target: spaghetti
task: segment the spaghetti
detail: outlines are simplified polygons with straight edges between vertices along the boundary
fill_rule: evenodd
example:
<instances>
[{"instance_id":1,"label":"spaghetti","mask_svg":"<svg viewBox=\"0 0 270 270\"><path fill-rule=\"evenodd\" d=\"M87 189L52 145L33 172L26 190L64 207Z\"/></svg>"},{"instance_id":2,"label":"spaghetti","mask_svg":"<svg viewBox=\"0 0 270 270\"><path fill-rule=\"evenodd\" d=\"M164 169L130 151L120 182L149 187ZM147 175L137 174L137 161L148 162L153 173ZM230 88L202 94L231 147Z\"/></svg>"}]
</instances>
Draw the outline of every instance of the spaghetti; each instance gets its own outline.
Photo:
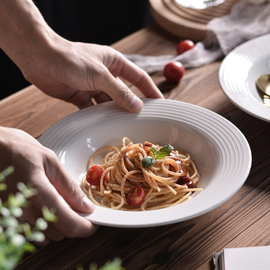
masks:
<instances>
[{"instance_id":1,"label":"spaghetti","mask_svg":"<svg viewBox=\"0 0 270 270\"><path fill-rule=\"evenodd\" d=\"M172 149L166 154L167 148L147 142L134 144L126 136L122 140L122 145L118 147L111 145L103 147L93 154L88 162L88 171L81 181L81 188L94 204L101 206L121 210L148 210L159 209L179 204L191 198L191 194L196 191L201 191L202 189L197 187L200 176L189 154L183 151ZM92 185L88 178L93 167L98 167L98 170L102 170L98 184ZM97 166L93 161L96 156L106 151L107 152ZM159 157L161 152L165 152L165 156L161 158ZM146 164L150 160L152 164Z\"/></svg>"}]
</instances>

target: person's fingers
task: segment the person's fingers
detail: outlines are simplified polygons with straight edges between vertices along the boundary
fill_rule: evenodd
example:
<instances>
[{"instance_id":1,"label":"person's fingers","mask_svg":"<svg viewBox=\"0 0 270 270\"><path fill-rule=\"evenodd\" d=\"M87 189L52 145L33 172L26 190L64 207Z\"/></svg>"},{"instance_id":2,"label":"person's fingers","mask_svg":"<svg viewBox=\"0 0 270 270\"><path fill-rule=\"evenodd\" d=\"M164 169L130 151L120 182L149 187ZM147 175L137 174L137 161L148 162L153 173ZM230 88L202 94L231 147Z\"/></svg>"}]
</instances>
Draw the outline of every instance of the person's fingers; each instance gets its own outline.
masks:
<instances>
[{"instance_id":1,"label":"person's fingers","mask_svg":"<svg viewBox=\"0 0 270 270\"><path fill-rule=\"evenodd\" d=\"M74 181L66 171L61 164L53 151L48 150L44 165L46 175L49 180L59 193L70 206L74 210L85 213L90 213L94 211L94 204L89 200L81 189L79 185Z\"/></svg>"},{"instance_id":2,"label":"person's fingers","mask_svg":"<svg viewBox=\"0 0 270 270\"><path fill-rule=\"evenodd\" d=\"M96 231L98 227L86 219L82 217L77 213L70 209L64 200L63 201L61 196L58 200L51 206L54 207L56 211L56 216L58 217L58 221L55 222L55 227L60 231L67 237L71 238L78 237L88 237L94 234Z\"/></svg>"},{"instance_id":3,"label":"person's fingers","mask_svg":"<svg viewBox=\"0 0 270 270\"><path fill-rule=\"evenodd\" d=\"M34 207L36 206L30 204L30 206L26 208L23 209L23 213L21 217L19 218L21 219L28 223L31 227L31 229L35 228L36 223L38 219L38 218L42 217L42 211L39 209ZM48 239L56 241L59 241L65 238L64 234L58 230L52 222L47 222L47 227L44 231L43 229L42 232L46 238L45 240ZM45 243L41 243L39 244L44 245ZM46 242L47 244L47 241L45 241Z\"/></svg>"},{"instance_id":4,"label":"person's fingers","mask_svg":"<svg viewBox=\"0 0 270 270\"><path fill-rule=\"evenodd\" d=\"M78 107L80 109L82 109L96 104L105 102L110 101L112 100L110 96L103 92L98 90L84 91L86 90L77 90L71 87L66 87L64 91L55 96L65 101L71 103ZM47 94L50 94L48 89ZM94 101L93 103L93 99L94 97ZM55 95L55 91L54 94Z\"/></svg>"},{"instance_id":5,"label":"person's fingers","mask_svg":"<svg viewBox=\"0 0 270 270\"><path fill-rule=\"evenodd\" d=\"M81 109L94 105L93 101L92 100L93 93L88 91L72 90L74 89L70 90L70 94L68 97L68 92L66 92L66 96L64 100L75 105L76 106L80 109Z\"/></svg>"},{"instance_id":6,"label":"person's fingers","mask_svg":"<svg viewBox=\"0 0 270 270\"><path fill-rule=\"evenodd\" d=\"M64 239L65 237L65 235L55 227L55 224L51 222L48 222L48 226L43 232L46 238L47 238L54 241L60 241Z\"/></svg>"},{"instance_id":7,"label":"person's fingers","mask_svg":"<svg viewBox=\"0 0 270 270\"><path fill-rule=\"evenodd\" d=\"M45 205L50 209L54 209L57 217L57 221L51 224L63 235L70 238L77 237L88 237L95 233L97 226L96 226L86 219L82 217L77 213L73 211L64 199L50 183L45 175L39 175L39 179L42 186L38 187L39 193L30 199L31 204L36 208L41 209ZM74 196L71 192L70 197Z\"/></svg>"},{"instance_id":8,"label":"person's fingers","mask_svg":"<svg viewBox=\"0 0 270 270\"><path fill-rule=\"evenodd\" d=\"M100 92L95 95L94 94L94 98L97 104L102 103L109 101L113 100L112 99L109 95L101 91L98 91Z\"/></svg>"},{"instance_id":9,"label":"person's fingers","mask_svg":"<svg viewBox=\"0 0 270 270\"><path fill-rule=\"evenodd\" d=\"M96 85L99 89L105 92L121 107L132 112L139 112L143 107L143 103L118 77L118 76L128 81L139 89L143 93L145 97L150 98L164 98L162 94L156 86L149 75L144 71L127 59L121 54L115 54L115 59L105 70L100 69L100 76ZM107 78L105 80L101 78Z\"/></svg>"},{"instance_id":10,"label":"person's fingers","mask_svg":"<svg viewBox=\"0 0 270 270\"><path fill-rule=\"evenodd\" d=\"M108 69L104 69L104 76L107 80L99 80L98 84L98 88L103 91L107 93L119 106L129 111L134 112L140 112L143 107L143 102L124 84L120 79L116 78L112 75Z\"/></svg>"},{"instance_id":11,"label":"person's fingers","mask_svg":"<svg viewBox=\"0 0 270 270\"><path fill-rule=\"evenodd\" d=\"M119 59L116 60L109 68L109 69L117 78L118 76L128 81L136 87L143 93L145 97L150 98L164 98L162 94L153 81L149 75L143 70L130 61L122 55L118 54Z\"/></svg>"},{"instance_id":12,"label":"person's fingers","mask_svg":"<svg viewBox=\"0 0 270 270\"><path fill-rule=\"evenodd\" d=\"M10 187L15 187L18 181L26 184L30 184L36 189L37 194L29 198L30 206L29 211L25 211L25 217L21 217L32 226L35 226L37 217L42 217L41 208L46 205L49 209L55 209L58 220L48 227L46 232L46 237L56 240L60 240L64 237L87 237L91 235L96 231L97 227L74 211L74 209L80 212L91 213L94 209L94 205L86 197L77 183L75 183L61 165L55 153L51 150L47 149L25 132L14 129L5 128L1 128L0 144L1 150L0 160L3 161L4 159L11 160L15 168L14 172L9 176L7 193L14 192Z\"/></svg>"},{"instance_id":13,"label":"person's fingers","mask_svg":"<svg viewBox=\"0 0 270 270\"><path fill-rule=\"evenodd\" d=\"M80 109L81 109L94 105L101 103L107 102L108 101L112 101L112 99L109 95L102 91L97 90L89 91L82 91L78 90L75 95L74 93L71 98L66 101L72 103L75 105Z\"/></svg>"}]
</instances>

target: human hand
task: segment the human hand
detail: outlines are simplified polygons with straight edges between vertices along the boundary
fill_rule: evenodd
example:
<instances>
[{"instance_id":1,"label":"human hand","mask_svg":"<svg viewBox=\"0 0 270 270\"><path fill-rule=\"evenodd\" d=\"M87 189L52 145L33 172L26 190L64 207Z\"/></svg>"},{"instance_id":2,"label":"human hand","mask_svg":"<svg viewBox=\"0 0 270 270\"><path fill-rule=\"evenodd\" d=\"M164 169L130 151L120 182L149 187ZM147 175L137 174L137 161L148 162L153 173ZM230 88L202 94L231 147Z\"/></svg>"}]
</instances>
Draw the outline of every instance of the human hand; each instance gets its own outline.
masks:
<instances>
[{"instance_id":1,"label":"human hand","mask_svg":"<svg viewBox=\"0 0 270 270\"><path fill-rule=\"evenodd\" d=\"M125 109L136 113L142 109L143 103L119 78L120 77L128 81L139 89L147 98L163 98L163 96L157 88L148 74L144 71L125 58L122 54L110 47L91 44L70 42L58 36L54 38L53 45L42 54L38 54L37 57L30 67L28 66L22 69L26 79L35 85L44 92L49 95L72 103L81 108L83 108L93 104L90 98L94 97L97 103L104 102L113 99L117 104Z\"/></svg>"},{"instance_id":2,"label":"human hand","mask_svg":"<svg viewBox=\"0 0 270 270\"><path fill-rule=\"evenodd\" d=\"M48 228L44 232L46 239L44 245L50 240L60 241L65 237L73 238L74 237L88 237L95 233L97 227L74 211L86 213L90 213L94 211L94 206L85 195L79 186L67 173L63 168L54 152L46 148L25 132L15 129L0 127L0 172L12 164L15 172L7 177L7 190L0 193L2 201L6 200L9 194L17 192L16 186L19 181L25 184L31 184L39 193L29 199L30 203L29 207L24 208L22 219L27 222L32 226L34 226L37 218L42 216L42 207L46 206L50 209L55 209L58 220L48 224Z\"/></svg>"},{"instance_id":3,"label":"human hand","mask_svg":"<svg viewBox=\"0 0 270 270\"><path fill-rule=\"evenodd\" d=\"M56 34L47 24L32 0L5 0L0 2L0 46L21 70L27 80L35 85L45 93L54 97L59 98L72 103L81 108L93 105L91 100L94 96L96 103L104 102L112 99L120 106L132 112L137 112L142 109L143 103L119 78L123 78L138 88L146 98L164 98L147 73L125 58L122 54L110 47L69 41Z\"/></svg>"}]
</instances>

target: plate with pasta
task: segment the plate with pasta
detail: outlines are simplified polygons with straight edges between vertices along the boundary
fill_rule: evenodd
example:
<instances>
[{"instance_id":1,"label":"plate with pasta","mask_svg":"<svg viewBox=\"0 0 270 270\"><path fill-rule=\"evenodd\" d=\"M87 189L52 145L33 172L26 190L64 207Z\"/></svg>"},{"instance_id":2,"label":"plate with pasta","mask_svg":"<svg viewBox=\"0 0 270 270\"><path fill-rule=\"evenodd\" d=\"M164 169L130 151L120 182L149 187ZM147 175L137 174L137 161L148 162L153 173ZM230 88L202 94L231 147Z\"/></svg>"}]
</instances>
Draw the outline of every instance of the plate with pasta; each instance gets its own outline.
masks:
<instances>
[{"instance_id":1,"label":"plate with pasta","mask_svg":"<svg viewBox=\"0 0 270 270\"><path fill-rule=\"evenodd\" d=\"M205 214L225 202L239 190L248 176L251 166L251 153L249 145L243 134L230 122L218 114L198 106L179 101L155 99L144 99L144 109L139 113L130 113L118 107L113 101L90 107L74 113L64 118L45 131L39 140L45 146L53 150L66 170L78 183L85 194L96 205L94 213L88 215L80 214L96 224L117 227L146 227L164 225L184 221Z\"/></svg>"}]
</instances>

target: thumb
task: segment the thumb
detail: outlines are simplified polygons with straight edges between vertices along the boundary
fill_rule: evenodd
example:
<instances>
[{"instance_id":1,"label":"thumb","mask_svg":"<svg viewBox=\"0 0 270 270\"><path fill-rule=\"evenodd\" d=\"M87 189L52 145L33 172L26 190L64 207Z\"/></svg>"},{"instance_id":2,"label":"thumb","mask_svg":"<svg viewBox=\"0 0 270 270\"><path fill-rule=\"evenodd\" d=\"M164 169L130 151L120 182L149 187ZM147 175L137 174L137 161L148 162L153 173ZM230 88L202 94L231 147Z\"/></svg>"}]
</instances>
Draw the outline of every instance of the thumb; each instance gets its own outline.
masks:
<instances>
[{"instance_id":1,"label":"thumb","mask_svg":"<svg viewBox=\"0 0 270 270\"><path fill-rule=\"evenodd\" d=\"M95 208L94 204L90 201L80 187L78 183L74 181L62 166L55 154L53 153L52 157L48 158L45 168L45 172L47 177L51 183L57 191L69 205L73 210L84 213L92 213Z\"/></svg>"}]
</instances>

